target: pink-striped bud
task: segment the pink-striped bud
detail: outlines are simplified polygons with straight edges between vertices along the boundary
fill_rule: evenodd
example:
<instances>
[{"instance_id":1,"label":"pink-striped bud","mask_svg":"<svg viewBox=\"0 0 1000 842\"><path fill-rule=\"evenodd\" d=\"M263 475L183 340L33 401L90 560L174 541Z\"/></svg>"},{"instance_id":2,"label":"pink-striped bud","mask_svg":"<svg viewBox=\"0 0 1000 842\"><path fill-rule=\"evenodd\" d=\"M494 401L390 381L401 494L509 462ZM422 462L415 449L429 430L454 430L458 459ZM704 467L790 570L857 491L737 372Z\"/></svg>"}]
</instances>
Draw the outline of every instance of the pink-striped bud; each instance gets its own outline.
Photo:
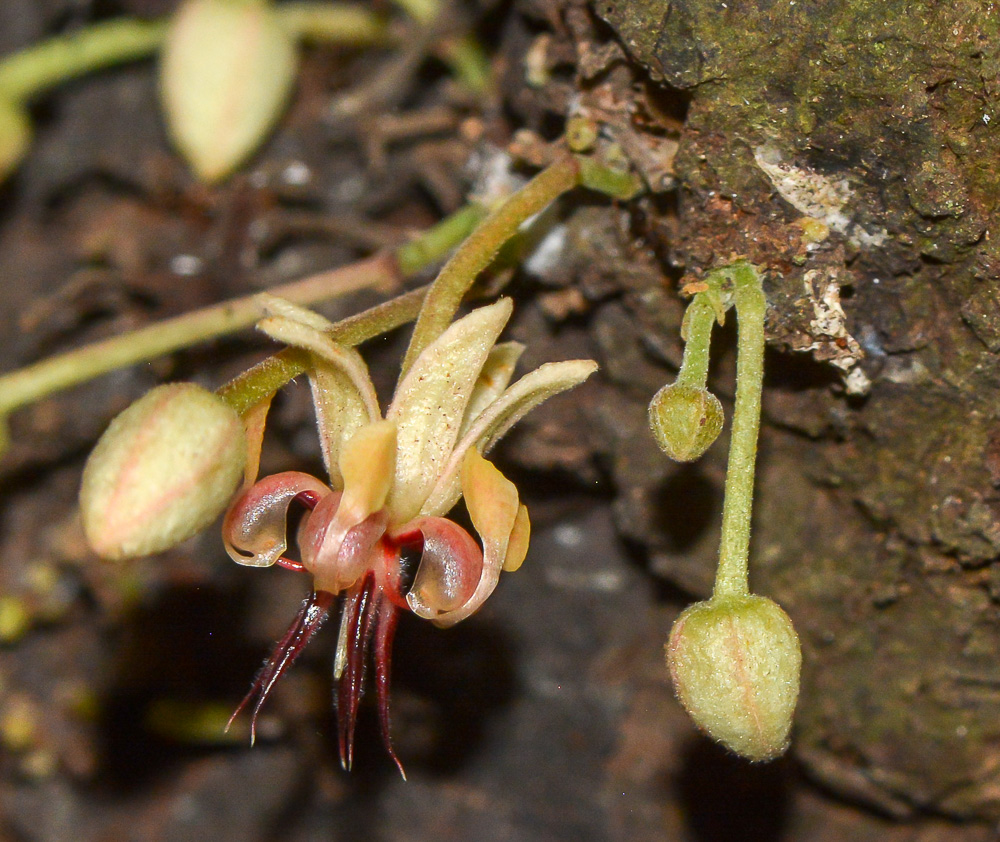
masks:
<instances>
[{"instance_id":1,"label":"pink-striped bud","mask_svg":"<svg viewBox=\"0 0 1000 842\"><path fill-rule=\"evenodd\" d=\"M91 454L85 467L80 495L82 519L87 540L98 555L110 559L126 559L155 553L172 547L206 527L223 511L242 479L246 457L246 438L241 418L228 404L211 392L191 383L180 383L156 387L115 418Z\"/></svg>"},{"instance_id":2,"label":"pink-striped bud","mask_svg":"<svg viewBox=\"0 0 1000 842\"><path fill-rule=\"evenodd\" d=\"M675 623L665 650L677 697L697 724L713 738L736 753L755 761L770 760L785 752L799 689L801 653L798 637L787 614L774 601L757 595L724 597L694 604L686 609Z\"/></svg>"}]
</instances>

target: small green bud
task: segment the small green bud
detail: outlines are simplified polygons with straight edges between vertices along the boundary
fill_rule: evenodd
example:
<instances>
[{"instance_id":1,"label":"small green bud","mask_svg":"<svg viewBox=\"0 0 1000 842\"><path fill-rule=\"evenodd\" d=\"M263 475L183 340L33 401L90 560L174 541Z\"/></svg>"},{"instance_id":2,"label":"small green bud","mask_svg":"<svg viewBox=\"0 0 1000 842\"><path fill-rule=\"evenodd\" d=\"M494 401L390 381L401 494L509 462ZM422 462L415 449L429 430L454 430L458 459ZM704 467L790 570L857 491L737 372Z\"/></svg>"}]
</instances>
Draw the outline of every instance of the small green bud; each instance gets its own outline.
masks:
<instances>
[{"instance_id":1,"label":"small green bud","mask_svg":"<svg viewBox=\"0 0 1000 842\"><path fill-rule=\"evenodd\" d=\"M246 457L246 436L241 418L228 404L211 392L193 384L181 383L156 387L115 418L91 454L84 470L80 498L83 524L87 540L98 555L115 560L142 556L168 549L206 527L222 512L242 479Z\"/></svg>"},{"instance_id":2,"label":"small green bud","mask_svg":"<svg viewBox=\"0 0 1000 842\"><path fill-rule=\"evenodd\" d=\"M656 393L649 406L649 425L659 446L672 459L679 462L689 462L699 459L718 437L724 423L724 414L720 403L714 395L706 389L674 383L663 387Z\"/></svg>"},{"instance_id":3,"label":"small green bud","mask_svg":"<svg viewBox=\"0 0 1000 842\"><path fill-rule=\"evenodd\" d=\"M226 177L261 144L279 117L293 86L298 61L294 35L284 26L269 2L262 0L185 0L175 14L164 44L161 69L161 90L170 136L201 180L210 183Z\"/></svg>"},{"instance_id":4,"label":"small green bud","mask_svg":"<svg viewBox=\"0 0 1000 842\"><path fill-rule=\"evenodd\" d=\"M30 119L24 108L18 104L0 100L0 182L6 179L18 165L26 153L31 143L32 131Z\"/></svg>"},{"instance_id":5,"label":"small green bud","mask_svg":"<svg viewBox=\"0 0 1000 842\"><path fill-rule=\"evenodd\" d=\"M741 756L757 761L771 760L783 753L788 745L790 728L799 690L801 652L798 637L787 614L773 600L753 595L714 599L689 606L675 622L666 649L667 660L677 696L696 724L713 738Z\"/></svg>"}]
</instances>

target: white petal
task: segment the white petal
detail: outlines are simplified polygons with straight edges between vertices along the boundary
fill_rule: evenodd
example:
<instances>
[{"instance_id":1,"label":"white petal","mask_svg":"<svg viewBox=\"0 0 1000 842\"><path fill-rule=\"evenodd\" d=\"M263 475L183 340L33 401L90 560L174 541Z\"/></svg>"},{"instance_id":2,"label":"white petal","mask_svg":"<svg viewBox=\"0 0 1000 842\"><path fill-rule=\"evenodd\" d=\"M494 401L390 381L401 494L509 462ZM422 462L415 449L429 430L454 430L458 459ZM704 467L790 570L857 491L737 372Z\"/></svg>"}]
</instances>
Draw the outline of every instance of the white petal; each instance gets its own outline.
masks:
<instances>
[{"instance_id":1,"label":"white petal","mask_svg":"<svg viewBox=\"0 0 1000 842\"><path fill-rule=\"evenodd\" d=\"M517 363L526 347L520 342L504 342L496 345L490 352L479 376L467 406L458 438L462 438L469 428L483 411L500 396L510 383Z\"/></svg>"},{"instance_id":2,"label":"white petal","mask_svg":"<svg viewBox=\"0 0 1000 842\"><path fill-rule=\"evenodd\" d=\"M385 418L398 422L398 453L395 485L389 502L394 525L404 523L418 514L427 496L438 480L457 441L465 411L489 352L510 316L512 305L509 299L502 299L495 304L477 309L453 324L421 353L400 384Z\"/></svg>"},{"instance_id":3,"label":"white petal","mask_svg":"<svg viewBox=\"0 0 1000 842\"><path fill-rule=\"evenodd\" d=\"M446 513L457 501L460 495L459 472L466 453L473 447L485 452L522 417L548 398L582 383L597 369L597 364L590 360L576 360L545 364L519 379L479 415L455 447L434 488L425 501L421 514L434 515Z\"/></svg>"},{"instance_id":4,"label":"white petal","mask_svg":"<svg viewBox=\"0 0 1000 842\"><path fill-rule=\"evenodd\" d=\"M324 463L335 487L343 487L343 478L339 469L339 459L344 445L359 428L380 418L376 395L366 366L356 350L338 344L318 328L326 319L283 301L295 317L275 316L264 319L258 325L259 329L278 341L309 351L314 362L309 377L319 428ZM301 313L316 317L314 322L308 323L298 320Z\"/></svg>"}]
</instances>

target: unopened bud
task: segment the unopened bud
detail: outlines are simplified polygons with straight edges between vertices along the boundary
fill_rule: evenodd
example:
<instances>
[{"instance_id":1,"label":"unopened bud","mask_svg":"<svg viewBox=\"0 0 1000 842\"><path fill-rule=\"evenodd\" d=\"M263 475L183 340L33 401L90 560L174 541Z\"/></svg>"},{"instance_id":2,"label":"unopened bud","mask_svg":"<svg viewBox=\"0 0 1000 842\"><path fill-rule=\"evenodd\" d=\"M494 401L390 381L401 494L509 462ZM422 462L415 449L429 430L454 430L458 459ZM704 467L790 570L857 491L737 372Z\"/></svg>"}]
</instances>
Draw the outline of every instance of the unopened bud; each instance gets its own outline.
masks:
<instances>
[{"instance_id":1,"label":"unopened bud","mask_svg":"<svg viewBox=\"0 0 1000 842\"><path fill-rule=\"evenodd\" d=\"M32 130L29 116L23 107L17 104L0 100L0 182L6 179L18 165L26 153L31 143Z\"/></svg>"},{"instance_id":2,"label":"unopened bud","mask_svg":"<svg viewBox=\"0 0 1000 842\"><path fill-rule=\"evenodd\" d=\"M798 637L787 614L774 601L757 595L715 599L690 606L676 620L666 647L667 660L677 696L697 725L713 738L741 756L757 761L770 760L785 752L799 689L801 653Z\"/></svg>"},{"instance_id":3,"label":"unopened bud","mask_svg":"<svg viewBox=\"0 0 1000 842\"><path fill-rule=\"evenodd\" d=\"M83 525L88 542L99 556L110 559L127 559L166 550L193 535L211 523L225 508L243 475L246 453L246 438L243 423L235 411L218 396L194 384L181 383L156 387L114 419L90 456L84 470L80 498Z\"/></svg>"},{"instance_id":4,"label":"unopened bud","mask_svg":"<svg viewBox=\"0 0 1000 842\"><path fill-rule=\"evenodd\" d=\"M175 14L163 49L161 73L161 91L171 138L203 182L214 182L229 174L260 145L276 122L291 91L297 66L296 40L266 0L185 0Z\"/></svg>"},{"instance_id":5,"label":"unopened bud","mask_svg":"<svg viewBox=\"0 0 1000 842\"><path fill-rule=\"evenodd\" d=\"M720 403L716 397L706 389L674 383L663 387L656 393L649 406L649 425L659 446L672 459L679 462L689 462L700 458L717 438L723 426L724 414Z\"/></svg>"}]
</instances>

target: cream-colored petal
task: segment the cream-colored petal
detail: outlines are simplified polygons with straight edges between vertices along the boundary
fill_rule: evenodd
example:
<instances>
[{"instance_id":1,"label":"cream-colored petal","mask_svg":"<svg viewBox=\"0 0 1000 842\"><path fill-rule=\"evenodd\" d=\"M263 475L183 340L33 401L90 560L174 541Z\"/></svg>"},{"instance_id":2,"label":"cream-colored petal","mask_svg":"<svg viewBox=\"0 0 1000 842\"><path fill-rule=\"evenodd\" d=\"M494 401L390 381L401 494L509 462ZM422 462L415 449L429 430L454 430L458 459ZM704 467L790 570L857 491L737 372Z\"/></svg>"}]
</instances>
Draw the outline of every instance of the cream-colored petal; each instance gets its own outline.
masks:
<instances>
[{"instance_id":1,"label":"cream-colored petal","mask_svg":"<svg viewBox=\"0 0 1000 842\"><path fill-rule=\"evenodd\" d=\"M597 364L589 359L544 364L518 380L480 414L458 442L440 474L440 478L421 508L422 515L437 515L446 513L454 506L460 495L459 472L466 454L472 447L485 452L521 418L548 398L582 383L597 369Z\"/></svg>"},{"instance_id":2,"label":"cream-colored petal","mask_svg":"<svg viewBox=\"0 0 1000 842\"><path fill-rule=\"evenodd\" d=\"M398 453L395 482L390 499L393 525L402 524L417 515L445 466L457 440L465 412L479 375L496 340L510 316L512 305L509 299L503 299L490 306L479 308L453 324L421 353L401 383L385 417L398 423Z\"/></svg>"},{"instance_id":3,"label":"cream-colored petal","mask_svg":"<svg viewBox=\"0 0 1000 842\"><path fill-rule=\"evenodd\" d=\"M458 609L440 615L433 621L440 626L450 626L466 618L477 611L494 590L508 555L508 547L521 510L517 490L513 483L506 479L498 469L485 459L474 449L469 449L463 462L461 476L462 491L471 520L483 543L483 571L478 586L470 599ZM519 543L523 541L523 533L518 536Z\"/></svg>"},{"instance_id":4,"label":"cream-colored petal","mask_svg":"<svg viewBox=\"0 0 1000 842\"><path fill-rule=\"evenodd\" d=\"M344 484L339 468L340 455L345 444L361 426L380 418L375 390L364 362L356 350L338 344L317 327L328 323L322 317L272 297L267 308L272 309L276 302L281 302L283 310L292 313L294 317L283 315L264 318L257 327L276 340L309 351L313 362L309 377L319 429L323 459L333 485L338 488Z\"/></svg>"},{"instance_id":5,"label":"cream-colored petal","mask_svg":"<svg viewBox=\"0 0 1000 842\"><path fill-rule=\"evenodd\" d=\"M335 593L351 585L361 573L369 558L370 551L385 530L388 522L388 514L385 505L394 474L395 460L395 426L392 422L381 420L360 428L342 449L339 466L345 482L344 490L335 509L322 501L307 517L299 532L299 544L303 566L314 576L314 587Z\"/></svg>"},{"instance_id":6,"label":"cream-colored petal","mask_svg":"<svg viewBox=\"0 0 1000 842\"><path fill-rule=\"evenodd\" d=\"M308 374L320 437L322 456L333 487L344 487L345 483L339 465L344 446L354 436L356 432L372 420L369 408L360 399L353 385L343 371L325 361L313 356L313 370Z\"/></svg>"},{"instance_id":7,"label":"cream-colored petal","mask_svg":"<svg viewBox=\"0 0 1000 842\"><path fill-rule=\"evenodd\" d=\"M459 434L460 439L482 412L502 394L509 384L519 359L525 349L524 344L517 342L506 342L495 345L490 352L477 380L465 412Z\"/></svg>"},{"instance_id":8,"label":"cream-colored petal","mask_svg":"<svg viewBox=\"0 0 1000 842\"><path fill-rule=\"evenodd\" d=\"M306 350L340 370L347 377L367 411L372 422L381 417L375 392L367 367L359 353L354 349L339 344L328 335L312 326L284 316L273 316L261 320L256 327L278 341Z\"/></svg>"},{"instance_id":9,"label":"cream-colored petal","mask_svg":"<svg viewBox=\"0 0 1000 842\"><path fill-rule=\"evenodd\" d=\"M599 368L594 360L572 360L545 364L521 378L505 391L503 395L483 413L467 435L482 444L482 452L488 452L492 447L512 426L529 412L549 398L582 383Z\"/></svg>"},{"instance_id":10,"label":"cream-colored petal","mask_svg":"<svg viewBox=\"0 0 1000 842\"><path fill-rule=\"evenodd\" d=\"M397 456L397 434L395 422L380 420L360 428L341 451L339 466L344 480L344 495L339 506L352 512L358 521L384 507L392 484Z\"/></svg>"}]
</instances>

